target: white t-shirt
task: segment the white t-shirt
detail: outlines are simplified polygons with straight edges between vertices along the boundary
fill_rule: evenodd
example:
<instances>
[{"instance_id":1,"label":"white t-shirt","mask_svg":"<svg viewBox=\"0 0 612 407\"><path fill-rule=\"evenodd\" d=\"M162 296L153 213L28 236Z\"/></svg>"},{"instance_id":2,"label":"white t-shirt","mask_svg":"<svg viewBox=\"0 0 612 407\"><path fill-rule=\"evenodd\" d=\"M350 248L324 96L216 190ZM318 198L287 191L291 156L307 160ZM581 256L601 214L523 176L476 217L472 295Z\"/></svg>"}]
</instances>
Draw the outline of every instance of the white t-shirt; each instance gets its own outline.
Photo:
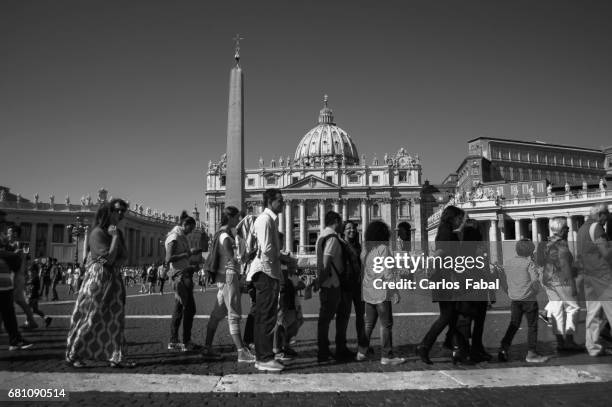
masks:
<instances>
[{"instance_id":1,"label":"white t-shirt","mask_svg":"<svg viewBox=\"0 0 612 407\"><path fill-rule=\"evenodd\" d=\"M217 271L217 282L225 282L225 276L227 272L234 273L240 273L240 268L238 262L236 258L236 254L237 248L236 249L235 239L226 232L222 232L219 236L219 267ZM230 243L234 250L234 257L230 257L226 254L224 249L223 249L226 239L230 239Z\"/></svg>"}]
</instances>

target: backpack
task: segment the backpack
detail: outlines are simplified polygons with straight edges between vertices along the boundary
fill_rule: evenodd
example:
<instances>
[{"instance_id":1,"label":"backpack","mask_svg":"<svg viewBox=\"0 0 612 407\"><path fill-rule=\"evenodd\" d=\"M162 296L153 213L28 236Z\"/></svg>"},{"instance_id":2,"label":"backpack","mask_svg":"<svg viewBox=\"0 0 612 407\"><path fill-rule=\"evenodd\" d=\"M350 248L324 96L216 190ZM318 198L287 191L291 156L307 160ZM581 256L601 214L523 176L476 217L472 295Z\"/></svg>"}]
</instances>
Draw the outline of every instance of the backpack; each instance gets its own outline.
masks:
<instances>
[{"instance_id":1,"label":"backpack","mask_svg":"<svg viewBox=\"0 0 612 407\"><path fill-rule=\"evenodd\" d=\"M248 215L240 221L236 227L237 231L237 236L241 238L243 243L240 248L239 258L244 267L243 272L247 270L249 265L259 253L259 249L258 242L254 227L255 219L254 215Z\"/></svg>"},{"instance_id":2,"label":"backpack","mask_svg":"<svg viewBox=\"0 0 612 407\"><path fill-rule=\"evenodd\" d=\"M320 283L326 280L330 277L330 274L323 276L323 254L327 241L331 238L337 239L339 244L340 244L342 256L342 263L344 266L342 271L337 270L334 263L331 261L331 266L335 271L338 276L340 282L340 286L343 290L348 291L351 289L354 282L354 274L352 265L350 263L349 255L347 251L348 250L344 243L337 234L330 234L323 237L318 240L316 248L317 260L317 279Z\"/></svg>"},{"instance_id":3,"label":"backpack","mask_svg":"<svg viewBox=\"0 0 612 407\"><path fill-rule=\"evenodd\" d=\"M216 278L217 271L219 266L219 252L218 248L219 244L219 236L225 230L218 230L213 237L212 242L208 256L205 261L203 267L204 273L206 274L207 278L210 283L214 283Z\"/></svg>"}]
</instances>

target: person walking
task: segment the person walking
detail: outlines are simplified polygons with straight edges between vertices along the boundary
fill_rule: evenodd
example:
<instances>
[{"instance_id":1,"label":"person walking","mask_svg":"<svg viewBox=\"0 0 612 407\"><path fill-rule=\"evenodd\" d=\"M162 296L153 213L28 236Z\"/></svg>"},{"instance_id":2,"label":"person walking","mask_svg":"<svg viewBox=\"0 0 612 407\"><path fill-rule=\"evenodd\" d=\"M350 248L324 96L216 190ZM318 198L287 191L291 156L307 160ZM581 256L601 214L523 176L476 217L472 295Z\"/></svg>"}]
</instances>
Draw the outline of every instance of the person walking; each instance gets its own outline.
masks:
<instances>
[{"instance_id":1,"label":"person walking","mask_svg":"<svg viewBox=\"0 0 612 407\"><path fill-rule=\"evenodd\" d=\"M242 311L241 306L240 277L241 266L237 259L237 242L233 232L240 219L240 211L235 207L229 206L223 209L221 216L221 226L217 237L218 242L212 246L217 248L218 253L210 253L211 256L218 256L218 266L215 276L215 282L218 289L216 299L206 330L205 349L203 353L206 357L212 354L212 345L219 322L227 317L230 336L237 350L237 362L254 363L255 357L243 342L240 330L240 324Z\"/></svg>"},{"instance_id":2,"label":"person walking","mask_svg":"<svg viewBox=\"0 0 612 407\"><path fill-rule=\"evenodd\" d=\"M417 354L424 363L429 364L433 364L429 357L429 352L441 332L448 326L450 331L449 334L453 338L458 314L452 291L442 289L432 290L432 300L439 303L440 313L438 318L432 325L420 344L416 347ZM436 244L435 256L443 258L447 256L456 257L459 252L459 232L465 219L465 212L457 207L451 205L445 208L441 215L440 222L435 240ZM441 268L436 270L429 280L434 282L453 278L454 270L452 269ZM454 345L461 346L459 343Z\"/></svg>"},{"instance_id":3,"label":"person walking","mask_svg":"<svg viewBox=\"0 0 612 407\"><path fill-rule=\"evenodd\" d=\"M28 304L25 294L27 266L29 255L29 247L21 247L18 240L21 233L21 228L15 224L7 228L6 243L5 249L9 252L14 252L20 256L21 261L19 269L13 272L13 291L14 301L23 311L26 316L26 321L22 328L25 329L34 329L38 327L37 323L35 322L32 310Z\"/></svg>"},{"instance_id":4,"label":"person walking","mask_svg":"<svg viewBox=\"0 0 612 407\"><path fill-rule=\"evenodd\" d=\"M600 333L605 321L602 317L603 313L608 321L612 321L612 246L603 227L609 220L610 214L607 204L597 204L591 208L589 218L578 231L577 242L577 254L582 267L582 272L584 276L584 287L587 311L585 324L586 334L585 346L590 356L612 355L612 350L603 346L599 339Z\"/></svg>"},{"instance_id":5,"label":"person walking","mask_svg":"<svg viewBox=\"0 0 612 407\"><path fill-rule=\"evenodd\" d=\"M57 289L57 285L61 282L62 278L62 274L60 268L57 263L57 259L53 258L51 261L51 268L50 273L51 281L52 297L52 301L58 301L59 299Z\"/></svg>"},{"instance_id":6,"label":"person walking","mask_svg":"<svg viewBox=\"0 0 612 407\"><path fill-rule=\"evenodd\" d=\"M67 340L66 363L75 368L83 367L86 360L96 360L107 361L112 368L134 367L136 363L125 360L127 345L125 338L125 311L126 291L120 270L122 266L129 257L122 233L118 226L128 209L126 202L120 199L114 199L100 205L95 218L95 223L88 240L86 271L81 289L79 290L71 321Z\"/></svg>"},{"instance_id":7,"label":"person walking","mask_svg":"<svg viewBox=\"0 0 612 407\"><path fill-rule=\"evenodd\" d=\"M355 355L346 348L346 330L350 313L347 315L346 310L350 305L350 296L343 294L340 279L346 271L344 250L338 234L342 232L342 220L340 214L330 210L325 216L325 227L316 244L317 266L317 285L320 291L320 308L317 326L317 340L318 352L317 357L319 364L333 359L340 360L354 359ZM329 325L336 316L336 356L332 354L329 347Z\"/></svg>"},{"instance_id":8,"label":"person walking","mask_svg":"<svg viewBox=\"0 0 612 407\"><path fill-rule=\"evenodd\" d=\"M516 243L516 256L508 260L505 265L506 283L504 287L511 301L511 311L510 322L501 343L498 355L498 361L503 362L509 361L509 349L513 339L520 326L523 315L526 319L528 328L527 334L528 350L525 361L529 363L545 363L549 358L538 353L537 346L538 312L537 294L539 290L540 282L537 267L532 258L536 246L529 240L523 239Z\"/></svg>"},{"instance_id":9,"label":"person walking","mask_svg":"<svg viewBox=\"0 0 612 407\"><path fill-rule=\"evenodd\" d=\"M557 348L558 352L584 350L584 348L575 343L574 338L578 313L580 308L577 302L576 270L573 257L569 249L567 239L569 228L565 217L555 217L549 221L549 228L552 234L544 246L542 282L549 300L545 310L552 316L553 328L557 342Z\"/></svg>"},{"instance_id":10,"label":"person walking","mask_svg":"<svg viewBox=\"0 0 612 407\"><path fill-rule=\"evenodd\" d=\"M277 319L279 292L279 283L281 276L281 267L280 244L278 236L278 216L283 209L284 201L280 189L268 189L263 193L264 211L257 218L253 226L255 236L257 240L257 255L251 262L252 283L256 291L254 330L254 335L256 358L255 367L261 371L272 371L277 372L284 370L284 365L274 359L273 345L274 331Z\"/></svg>"},{"instance_id":11,"label":"person walking","mask_svg":"<svg viewBox=\"0 0 612 407\"><path fill-rule=\"evenodd\" d=\"M162 263L158 266L157 272L160 288L160 295L164 295L164 287L165 283L168 278L167 274L168 272L168 268L166 264Z\"/></svg>"},{"instance_id":12,"label":"person walking","mask_svg":"<svg viewBox=\"0 0 612 407\"><path fill-rule=\"evenodd\" d=\"M368 225L365 235L365 248L361 257L364 268L362 288L365 307L365 339L363 344L359 346L359 350L356 357L358 361L366 360L371 336L376 323L380 318L381 328L381 345L382 351L380 363L384 365L398 365L404 363L407 359L395 356L392 344L392 329L393 325L392 304L398 304L400 300L399 292L395 289L381 289L377 287L376 280L382 280L383 283L397 281L397 275L396 270L385 267L382 273L376 271L374 266L377 258L385 258L393 256L389 246L389 242L391 235L388 225L381 221L373 221Z\"/></svg>"},{"instance_id":13,"label":"person walking","mask_svg":"<svg viewBox=\"0 0 612 407\"><path fill-rule=\"evenodd\" d=\"M170 333L170 341L168 345L168 350L191 351L198 350L202 347L191 341L191 332L196 308L193 293L193 274L196 268L190 263L190 258L201 253L202 249L190 248L187 237L194 229L196 225L195 219L183 211L180 216L178 225L173 228L168 234L165 241L166 255L166 263L170 264L170 273L175 293L175 305L172 317ZM183 327L183 342L179 341L178 331L182 321Z\"/></svg>"}]
</instances>

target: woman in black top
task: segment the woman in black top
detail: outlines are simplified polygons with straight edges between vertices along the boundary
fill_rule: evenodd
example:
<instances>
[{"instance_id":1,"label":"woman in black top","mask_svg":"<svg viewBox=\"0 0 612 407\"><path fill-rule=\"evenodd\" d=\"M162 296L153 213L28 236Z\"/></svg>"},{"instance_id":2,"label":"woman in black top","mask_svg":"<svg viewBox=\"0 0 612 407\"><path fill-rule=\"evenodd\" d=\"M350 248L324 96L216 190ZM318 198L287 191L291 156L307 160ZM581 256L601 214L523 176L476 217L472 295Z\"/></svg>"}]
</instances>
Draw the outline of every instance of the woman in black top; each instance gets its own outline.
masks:
<instances>
[{"instance_id":1,"label":"woman in black top","mask_svg":"<svg viewBox=\"0 0 612 407\"><path fill-rule=\"evenodd\" d=\"M448 326L451 335L455 335L455 326L457 318L456 304L453 300L453 294L452 290L440 289L432 290L432 300L439 303L440 311L440 316L432 325L420 344L417 347L417 354L425 364L433 364L429 357L429 352L440 333ZM434 255L443 258L448 256L455 257L459 254L459 238L458 231L463 223L465 218L465 212L454 206L448 206L443 211L435 240L436 244L436 249ZM435 271L429 280L435 282L440 281L444 279L448 281L452 279L455 270L442 268Z\"/></svg>"}]
</instances>

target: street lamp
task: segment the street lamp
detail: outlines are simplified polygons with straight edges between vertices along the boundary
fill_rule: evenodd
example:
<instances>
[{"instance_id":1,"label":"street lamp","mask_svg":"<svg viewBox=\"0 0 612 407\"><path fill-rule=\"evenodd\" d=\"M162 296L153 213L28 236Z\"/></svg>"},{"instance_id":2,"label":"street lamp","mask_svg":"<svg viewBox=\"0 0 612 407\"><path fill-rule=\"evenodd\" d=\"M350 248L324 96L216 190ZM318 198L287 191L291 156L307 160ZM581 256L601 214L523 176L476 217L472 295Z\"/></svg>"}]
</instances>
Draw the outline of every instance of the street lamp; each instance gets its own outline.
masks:
<instances>
[{"instance_id":1,"label":"street lamp","mask_svg":"<svg viewBox=\"0 0 612 407\"><path fill-rule=\"evenodd\" d=\"M71 224L66 227L67 231L71 234L75 242L75 261L74 259L75 264L79 264L78 247L79 242L79 238L86 235L88 231L89 226L83 223L80 217L76 217L76 221L75 224Z\"/></svg>"}]
</instances>

